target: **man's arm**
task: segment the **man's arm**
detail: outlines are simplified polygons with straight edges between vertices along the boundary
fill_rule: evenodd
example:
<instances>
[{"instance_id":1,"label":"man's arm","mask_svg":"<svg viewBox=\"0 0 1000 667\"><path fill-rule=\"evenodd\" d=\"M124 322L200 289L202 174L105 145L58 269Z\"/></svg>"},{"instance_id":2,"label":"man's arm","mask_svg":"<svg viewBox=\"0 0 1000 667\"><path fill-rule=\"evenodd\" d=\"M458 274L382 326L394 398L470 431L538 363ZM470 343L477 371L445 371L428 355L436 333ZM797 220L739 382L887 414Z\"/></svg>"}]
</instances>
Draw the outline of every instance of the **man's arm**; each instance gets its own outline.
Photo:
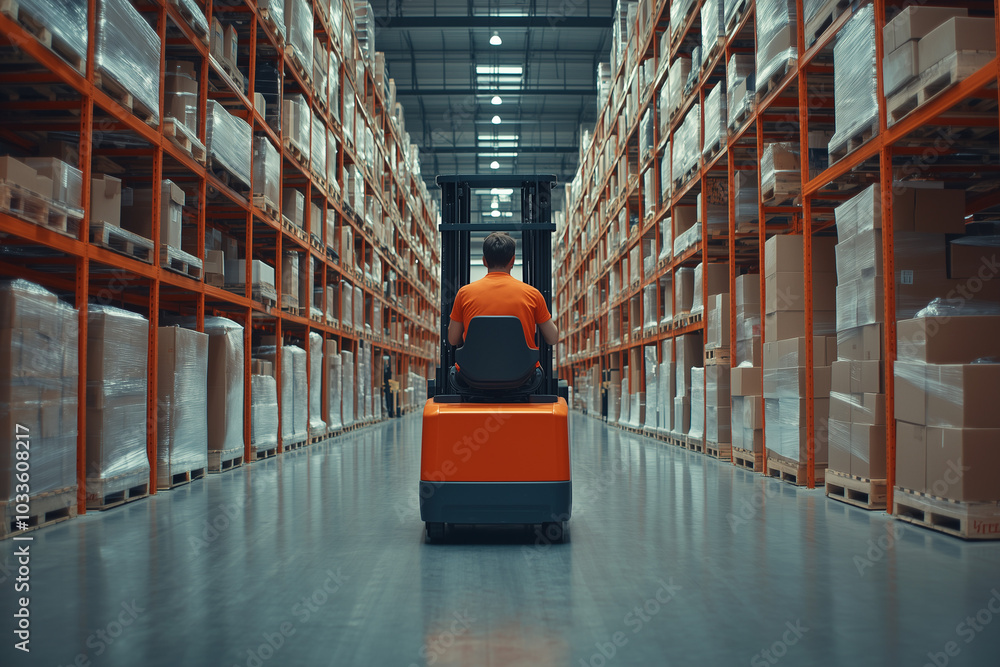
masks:
<instances>
[{"instance_id":1,"label":"man's arm","mask_svg":"<svg viewBox=\"0 0 1000 667\"><path fill-rule=\"evenodd\" d=\"M462 344L464 337L464 324L462 321L450 320L448 332L448 341L451 345L456 346Z\"/></svg>"},{"instance_id":2,"label":"man's arm","mask_svg":"<svg viewBox=\"0 0 1000 667\"><path fill-rule=\"evenodd\" d=\"M551 318L545 322L538 325L539 328L546 343L553 347L558 342L559 338L558 331L553 322L553 318Z\"/></svg>"}]
</instances>

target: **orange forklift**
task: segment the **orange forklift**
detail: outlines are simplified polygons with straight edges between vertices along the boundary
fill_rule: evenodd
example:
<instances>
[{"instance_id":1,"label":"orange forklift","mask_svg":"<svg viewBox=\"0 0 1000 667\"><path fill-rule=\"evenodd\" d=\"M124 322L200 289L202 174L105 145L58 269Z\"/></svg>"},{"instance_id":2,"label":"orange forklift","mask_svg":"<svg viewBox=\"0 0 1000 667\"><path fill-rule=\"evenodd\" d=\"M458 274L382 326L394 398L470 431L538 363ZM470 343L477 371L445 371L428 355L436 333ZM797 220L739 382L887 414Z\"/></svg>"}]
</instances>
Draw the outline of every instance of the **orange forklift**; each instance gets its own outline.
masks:
<instances>
[{"instance_id":1,"label":"orange forklift","mask_svg":"<svg viewBox=\"0 0 1000 667\"><path fill-rule=\"evenodd\" d=\"M420 493L420 509L429 542L443 541L451 525L518 524L541 527L541 537L547 542L562 542L571 512L572 499L568 423L568 385L553 374L552 349L536 331L537 351L527 346L518 317L476 317L471 320L461 348L449 345L447 334L452 307L458 290L470 282L472 234L505 231L521 234L522 280L540 291L551 311L551 238L556 226L551 222L551 189L556 177L543 175L518 176L458 175L437 177L442 193L441 252L441 355L435 378L428 383L428 397L423 414ZM520 196L521 222L510 222L495 218L474 222L472 202L481 192L497 194L497 190Z\"/></svg>"}]
</instances>

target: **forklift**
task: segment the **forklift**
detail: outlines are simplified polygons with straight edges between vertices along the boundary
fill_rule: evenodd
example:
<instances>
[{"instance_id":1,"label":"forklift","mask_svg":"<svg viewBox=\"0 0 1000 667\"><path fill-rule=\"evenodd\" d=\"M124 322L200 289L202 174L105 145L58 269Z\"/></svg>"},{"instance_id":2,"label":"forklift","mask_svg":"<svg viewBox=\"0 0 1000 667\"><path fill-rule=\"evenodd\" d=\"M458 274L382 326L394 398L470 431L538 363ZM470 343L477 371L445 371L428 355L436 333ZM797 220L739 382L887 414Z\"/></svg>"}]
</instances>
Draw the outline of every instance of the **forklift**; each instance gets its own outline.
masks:
<instances>
[{"instance_id":1,"label":"forklift","mask_svg":"<svg viewBox=\"0 0 1000 667\"><path fill-rule=\"evenodd\" d=\"M551 543L563 541L572 503L568 421L568 385L554 374L551 348L536 330L537 350L528 347L518 317L476 317L471 320L461 348L449 345L447 335L454 298L461 287L469 283L473 252L471 241L473 232L521 232L522 280L540 291L551 313L551 239L556 226L551 222L551 189L556 177L547 175L455 175L436 178L442 191L441 234L441 352L435 378L428 383L428 398L423 411L420 486L420 510L428 542L444 541L449 526L517 524L541 527L541 538ZM471 221L474 192L496 188L520 191L521 222Z\"/></svg>"}]
</instances>

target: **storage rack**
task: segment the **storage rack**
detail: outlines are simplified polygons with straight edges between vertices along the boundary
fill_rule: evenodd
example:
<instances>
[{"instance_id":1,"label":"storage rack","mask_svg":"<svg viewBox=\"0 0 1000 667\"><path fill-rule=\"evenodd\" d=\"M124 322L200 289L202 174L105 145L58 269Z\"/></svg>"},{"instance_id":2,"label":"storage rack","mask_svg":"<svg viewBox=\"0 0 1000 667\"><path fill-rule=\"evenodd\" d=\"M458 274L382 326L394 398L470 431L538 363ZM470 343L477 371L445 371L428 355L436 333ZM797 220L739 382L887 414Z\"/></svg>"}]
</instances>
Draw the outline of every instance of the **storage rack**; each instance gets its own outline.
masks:
<instances>
[{"instance_id":1,"label":"storage rack","mask_svg":"<svg viewBox=\"0 0 1000 667\"><path fill-rule=\"evenodd\" d=\"M82 209L90 211L91 175L99 173L106 157L124 167L123 183L149 186L168 178L183 187L188 198L183 224L188 234L196 230L198 258L202 260L207 228L221 229L237 238L247 269L244 294L205 284L202 279L170 271L160 266L159 215L152 215L153 260L150 264L99 246L88 239L89 214L71 235L0 212L0 275L30 279L57 293L79 309L78 511L85 513L87 304L92 301L123 306L149 319L147 438L151 493L156 490L158 326L163 316L194 316L201 331L207 316L220 315L244 324L245 371L244 424L245 460L251 460L250 413L250 351L255 335L307 341L313 331L350 352L369 344L376 359L389 354L402 385L410 373L429 378L437 339L436 215L417 170L392 169L409 159L409 148L370 66L358 80L356 64L363 56L356 39L345 40L333 32L327 2L307 0L315 19L315 36L324 49L339 55L341 89L348 80L358 92L358 108L386 138L377 150L376 169L369 170L350 142L345 142L342 125L314 95L255 0L204 3L205 18L236 26L239 38L238 65L249 81L244 93L210 54L208 35L195 34L176 0L150 0L134 4L160 37L159 119L164 117L163 67L168 59L193 61L198 79L198 138L205 146L207 101L216 100L253 127L254 137L266 137L282 157L281 183L301 188L307 200L337 215L334 238L327 238L326 220L311 220L306 205L305 240L282 225L281 213L261 209L249 195L224 182L224 177L169 141L162 123L149 125L94 82L97 0L86 0L88 33L86 60L79 70L48 47L45 31L0 13L4 63L0 67L0 108L5 116L0 138L9 147L31 155L42 133L58 132L78 136L79 168L83 173ZM364 192L378 198L396 232L392 246L381 244L364 223L363 214L347 208L338 189L313 174L284 146L281 131L270 126L253 104L258 64L269 63L281 74L280 94L302 94L338 141L338 176L346 165L357 164L364 175ZM364 290L366 319L372 333L351 331L281 309L281 256L289 248L317 261L316 285L325 288L345 278ZM350 253L368 263L377 257L398 276L395 294L347 269L337 260ZM251 258L264 260L275 267L278 299L274 305L253 298ZM94 136L101 133L124 133L131 140L129 148L98 146ZM373 383L377 396L382 385L381 364L375 363L370 377L356 379ZM342 247L343 229L353 230L354 248ZM353 2L344 2L343 21L353 21ZM160 187L153 187L153 211L159 211ZM373 322L376 302L381 305L381 322ZM326 405L328 382L323 382L323 401Z\"/></svg>"},{"instance_id":2,"label":"storage rack","mask_svg":"<svg viewBox=\"0 0 1000 667\"><path fill-rule=\"evenodd\" d=\"M699 156L699 169L673 192L669 201L659 202L654 215L634 228L621 250L609 248L608 259L589 283L607 284L608 274L643 237L655 236L657 252L661 249L657 226L679 203L691 204L711 175L726 178L730 202L727 234L711 237L703 224L701 244L648 274L595 313L585 311L586 271L621 209L642 211L644 185L640 177L623 185L624 196L612 197L607 175L596 189L586 185L567 214L559 245L565 249L557 258L557 312L565 355L560 360L562 377L576 378L595 367L607 369L610 356L705 328L704 320L609 345L605 322L610 311L681 267L721 258L715 245L724 245L729 268L729 292L734 295L736 276L755 270L760 274L761 303L765 302L763 251L765 239L779 232L804 236L807 433L814 434L813 324L811 243L814 236L832 232L834 208L874 182L881 186L881 220L892 220L892 186L895 175L908 170L955 184L978 185L967 201L967 214L994 220L1000 203L995 155L1000 118L997 109L1000 62L995 56L978 71L890 125L882 80L883 32L888 10L910 4L892 0L835 3L846 9L807 47L802 0L795 0L798 59L764 96L758 92L754 109L723 141L722 151L709 159ZM636 118L619 141L612 164L627 158L639 174L654 168L656 188L660 187L661 163L667 140L672 141L686 110L696 101L703 103L708 89L726 77L725 66L733 53L756 54L755 3L750 0L735 30L728 31L724 46L703 69L697 85L663 136L657 117L653 157L641 161L638 133L642 111L650 107L658 117L657 98L666 79L667 65L699 40L701 0L695 1L677 38L668 40L669 52L661 50L662 34L669 29L670 1L654 1L649 24L633 26L639 39L633 39L612 78L612 87L629 76L628 64L654 58L658 72L651 88L640 98ZM876 31L878 133L821 173L810 174L806 157L810 129L833 125L833 47L838 33L855 12L874 4ZM790 206L773 207L763 203L758 170L758 225L750 231L735 227L734 180L736 170L756 169L766 143L792 141L802 146L802 195ZM894 244L891 223L883 227L884 323L887 485L888 507L892 508L895 477L894 362L896 355L896 306L893 279ZM610 96L600 111L591 144L581 147L581 168L585 183L614 129L606 124L623 113L624 96ZM951 147L968 132L991 145L994 164L970 165ZM971 15L1000 17L999 2L964 2ZM808 487L815 487L815 443L809 435L807 469ZM592 217L599 229L591 243L580 239L581 224ZM730 301L730 346L735 350L736 324L735 300ZM595 332L600 332L600 348L584 353L584 342ZM952 139L944 148L934 146L934 138L943 136ZM570 318L573 311L584 313L576 323ZM632 376L643 377L643 369L632 368ZM598 214L602 201L607 208L603 218ZM664 311L658 290L658 312Z\"/></svg>"}]
</instances>

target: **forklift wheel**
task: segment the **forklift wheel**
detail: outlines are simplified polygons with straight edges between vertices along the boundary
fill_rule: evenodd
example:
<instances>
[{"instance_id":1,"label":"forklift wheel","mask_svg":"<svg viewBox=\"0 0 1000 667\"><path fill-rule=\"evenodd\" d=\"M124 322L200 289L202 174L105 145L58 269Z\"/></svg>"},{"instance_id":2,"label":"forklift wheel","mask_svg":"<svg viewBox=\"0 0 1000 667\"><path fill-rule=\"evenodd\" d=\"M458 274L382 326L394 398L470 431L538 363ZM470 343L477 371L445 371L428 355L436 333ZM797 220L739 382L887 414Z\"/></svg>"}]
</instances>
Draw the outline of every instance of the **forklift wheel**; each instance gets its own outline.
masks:
<instances>
[{"instance_id":1,"label":"forklift wheel","mask_svg":"<svg viewBox=\"0 0 1000 667\"><path fill-rule=\"evenodd\" d=\"M564 539L564 526L563 522L548 522L541 525L541 535L550 543L562 543Z\"/></svg>"},{"instance_id":2,"label":"forklift wheel","mask_svg":"<svg viewBox=\"0 0 1000 667\"><path fill-rule=\"evenodd\" d=\"M439 542L444 540L445 534L445 524L441 522L426 522L426 533L429 542Z\"/></svg>"}]
</instances>

